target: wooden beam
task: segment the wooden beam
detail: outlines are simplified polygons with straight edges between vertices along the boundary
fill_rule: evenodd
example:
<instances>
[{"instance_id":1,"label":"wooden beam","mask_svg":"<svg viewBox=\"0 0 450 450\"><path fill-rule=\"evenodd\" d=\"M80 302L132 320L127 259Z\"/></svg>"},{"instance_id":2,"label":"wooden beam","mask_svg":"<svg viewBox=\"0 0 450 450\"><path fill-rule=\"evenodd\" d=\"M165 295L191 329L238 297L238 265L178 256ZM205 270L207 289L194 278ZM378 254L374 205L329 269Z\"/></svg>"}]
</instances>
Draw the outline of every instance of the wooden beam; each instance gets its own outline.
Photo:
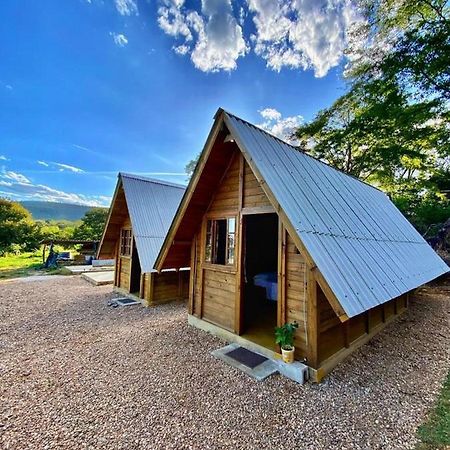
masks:
<instances>
[{"instance_id":1,"label":"wooden beam","mask_svg":"<svg viewBox=\"0 0 450 450\"><path fill-rule=\"evenodd\" d=\"M150 272L149 275L148 280L149 278L148 292L147 305L151 305L153 303L154 287L155 277L159 275L154 272Z\"/></svg>"},{"instance_id":2,"label":"wooden beam","mask_svg":"<svg viewBox=\"0 0 450 450\"><path fill-rule=\"evenodd\" d=\"M283 326L286 322L286 231L281 221L279 219L278 224L278 272L278 277L277 284L278 282L277 303L278 307L277 316L277 322L278 326Z\"/></svg>"},{"instance_id":3,"label":"wooden beam","mask_svg":"<svg viewBox=\"0 0 450 450\"><path fill-rule=\"evenodd\" d=\"M140 279L140 288L139 297L142 299L144 299L145 295L144 296L145 290L145 274L141 272Z\"/></svg>"},{"instance_id":4,"label":"wooden beam","mask_svg":"<svg viewBox=\"0 0 450 450\"><path fill-rule=\"evenodd\" d=\"M242 264L244 240L244 227L242 214L242 210L244 191L244 181L245 183L244 174L245 162L242 153L239 153L239 177L238 200L237 231L235 239L236 280L236 284L235 303L234 308L235 312L234 323L235 324L234 329L235 333L239 335L242 333L243 326L242 313L243 304L242 297Z\"/></svg>"},{"instance_id":5,"label":"wooden beam","mask_svg":"<svg viewBox=\"0 0 450 450\"><path fill-rule=\"evenodd\" d=\"M318 350L319 324L319 315L317 297L317 283L315 275L312 269L308 266L307 273L307 350L307 357L308 365L316 369L319 363Z\"/></svg>"},{"instance_id":6,"label":"wooden beam","mask_svg":"<svg viewBox=\"0 0 450 450\"><path fill-rule=\"evenodd\" d=\"M189 289L189 304L188 308L189 310L189 314L196 314L195 307L195 289L196 275L197 265L196 261L197 257L196 253L197 249L197 233L192 241L191 254L191 259Z\"/></svg>"},{"instance_id":7,"label":"wooden beam","mask_svg":"<svg viewBox=\"0 0 450 450\"><path fill-rule=\"evenodd\" d=\"M200 288L199 294L200 298L198 315L201 319L203 316L203 307L204 285L203 279L204 271L204 267L203 269L204 263L205 253L206 233L206 229L207 223L206 219L203 219L201 227L200 238L200 248L199 252L200 252L198 260L199 260L198 269L198 281Z\"/></svg>"},{"instance_id":8,"label":"wooden beam","mask_svg":"<svg viewBox=\"0 0 450 450\"><path fill-rule=\"evenodd\" d=\"M275 209L271 205L269 206L250 207L246 207L242 208L242 214L244 215L263 214L276 213Z\"/></svg>"}]
</instances>

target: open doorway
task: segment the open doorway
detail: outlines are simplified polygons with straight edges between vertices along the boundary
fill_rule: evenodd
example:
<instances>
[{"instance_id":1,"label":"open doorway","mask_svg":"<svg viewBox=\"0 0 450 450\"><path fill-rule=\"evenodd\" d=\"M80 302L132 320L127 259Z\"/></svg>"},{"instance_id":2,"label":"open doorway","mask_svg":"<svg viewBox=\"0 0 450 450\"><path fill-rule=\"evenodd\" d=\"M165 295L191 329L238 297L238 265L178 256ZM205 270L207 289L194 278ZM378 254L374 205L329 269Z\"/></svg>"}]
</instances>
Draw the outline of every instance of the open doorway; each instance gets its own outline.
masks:
<instances>
[{"instance_id":1,"label":"open doorway","mask_svg":"<svg viewBox=\"0 0 450 450\"><path fill-rule=\"evenodd\" d=\"M274 335L274 329L277 324L277 300L278 244L278 214L257 214L244 216L244 239L242 267L244 271L243 276L243 283L242 310L243 318L242 329L244 337L262 346L275 350Z\"/></svg>"},{"instance_id":2,"label":"open doorway","mask_svg":"<svg viewBox=\"0 0 450 450\"><path fill-rule=\"evenodd\" d=\"M140 290L141 272L141 268L138 254L135 242L133 241L133 246L131 263L130 286L130 293L139 295Z\"/></svg>"}]
</instances>

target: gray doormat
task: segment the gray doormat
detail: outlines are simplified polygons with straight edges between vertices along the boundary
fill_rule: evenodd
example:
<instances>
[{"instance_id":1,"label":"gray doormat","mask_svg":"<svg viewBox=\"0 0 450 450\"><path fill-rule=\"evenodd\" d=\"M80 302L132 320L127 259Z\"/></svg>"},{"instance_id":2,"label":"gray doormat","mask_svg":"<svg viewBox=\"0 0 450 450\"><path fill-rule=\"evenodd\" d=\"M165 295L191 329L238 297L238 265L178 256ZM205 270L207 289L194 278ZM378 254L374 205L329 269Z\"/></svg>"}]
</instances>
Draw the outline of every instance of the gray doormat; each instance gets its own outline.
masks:
<instances>
[{"instance_id":1,"label":"gray doormat","mask_svg":"<svg viewBox=\"0 0 450 450\"><path fill-rule=\"evenodd\" d=\"M233 343L219 349L212 351L212 355L231 366L242 371L258 381L261 381L278 371L277 365L272 360L241 347L238 345Z\"/></svg>"},{"instance_id":2,"label":"gray doormat","mask_svg":"<svg viewBox=\"0 0 450 450\"><path fill-rule=\"evenodd\" d=\"M140 305L140 302L134 299L124 297L122 298L118 298L112 299L108 302L108 306L113 306L111 307L116 308L120 306L125 306Z\"/></svg>"},{"instance_id":3,"label":"gray doormat","mask_svg":"<svg viewBox=\"0 0 450 450\"><path fill-rule=\"evenodd\" d=\"M268 358L242 347L239 347L225 354L232 358L250 368L253 369L264 362L268 360Z\"/></svg>"}]
</instances>

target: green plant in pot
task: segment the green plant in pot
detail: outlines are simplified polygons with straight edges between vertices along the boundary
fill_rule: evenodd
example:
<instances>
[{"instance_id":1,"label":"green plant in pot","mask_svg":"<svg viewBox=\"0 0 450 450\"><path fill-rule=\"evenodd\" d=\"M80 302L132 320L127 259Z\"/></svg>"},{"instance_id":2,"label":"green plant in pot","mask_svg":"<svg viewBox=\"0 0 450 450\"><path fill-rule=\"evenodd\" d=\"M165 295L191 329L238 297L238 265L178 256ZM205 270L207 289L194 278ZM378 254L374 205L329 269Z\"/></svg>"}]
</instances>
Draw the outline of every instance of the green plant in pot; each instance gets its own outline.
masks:
<instances>
[{"instance_id":1,"label":"green plant in pot","mask_svg":"<svg viewBox=\"0 0 450 450\"><path fill-rule=\"evenodd\" d=\"M294 353L295 349L294 344L294 338L295 330L299 327L297 322L292 323L287 323L280 327L275 327L275 342L281 347L282 357L283 361L287 363L292 363L294 360Z\"/></svg>"}]
</instances>

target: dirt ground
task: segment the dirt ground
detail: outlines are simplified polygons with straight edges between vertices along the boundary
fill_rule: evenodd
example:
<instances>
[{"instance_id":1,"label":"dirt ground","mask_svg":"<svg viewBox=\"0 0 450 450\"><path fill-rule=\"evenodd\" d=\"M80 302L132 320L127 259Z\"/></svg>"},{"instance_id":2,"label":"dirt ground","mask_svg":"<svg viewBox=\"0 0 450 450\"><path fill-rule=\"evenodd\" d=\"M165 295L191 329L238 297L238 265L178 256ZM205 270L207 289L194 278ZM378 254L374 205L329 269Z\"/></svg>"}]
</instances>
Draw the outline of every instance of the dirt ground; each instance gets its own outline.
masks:
<instances>
[{"instance_id":1,"label":"dirt ground","mask_svg":"<svg viewBox=\"0 0 450 450\"><path fill-rule=\"evenodd\" d=\"M185 305L175 303L148 309L137 306L115 309L106 305L113 292L110 286L93 287L78 276L28 282L18 281L0 284L0 447L6 449L271 449L405 449L414 447L416 430L432 406L450 365L449 344L450 282L442 283L424 288L414 295L408 312L348 359L320 384L298 385L277 375L262 382L257 382L211 356L209 352L225 344L218 339L187 325Z\"/></svg>"}]
</instances>

